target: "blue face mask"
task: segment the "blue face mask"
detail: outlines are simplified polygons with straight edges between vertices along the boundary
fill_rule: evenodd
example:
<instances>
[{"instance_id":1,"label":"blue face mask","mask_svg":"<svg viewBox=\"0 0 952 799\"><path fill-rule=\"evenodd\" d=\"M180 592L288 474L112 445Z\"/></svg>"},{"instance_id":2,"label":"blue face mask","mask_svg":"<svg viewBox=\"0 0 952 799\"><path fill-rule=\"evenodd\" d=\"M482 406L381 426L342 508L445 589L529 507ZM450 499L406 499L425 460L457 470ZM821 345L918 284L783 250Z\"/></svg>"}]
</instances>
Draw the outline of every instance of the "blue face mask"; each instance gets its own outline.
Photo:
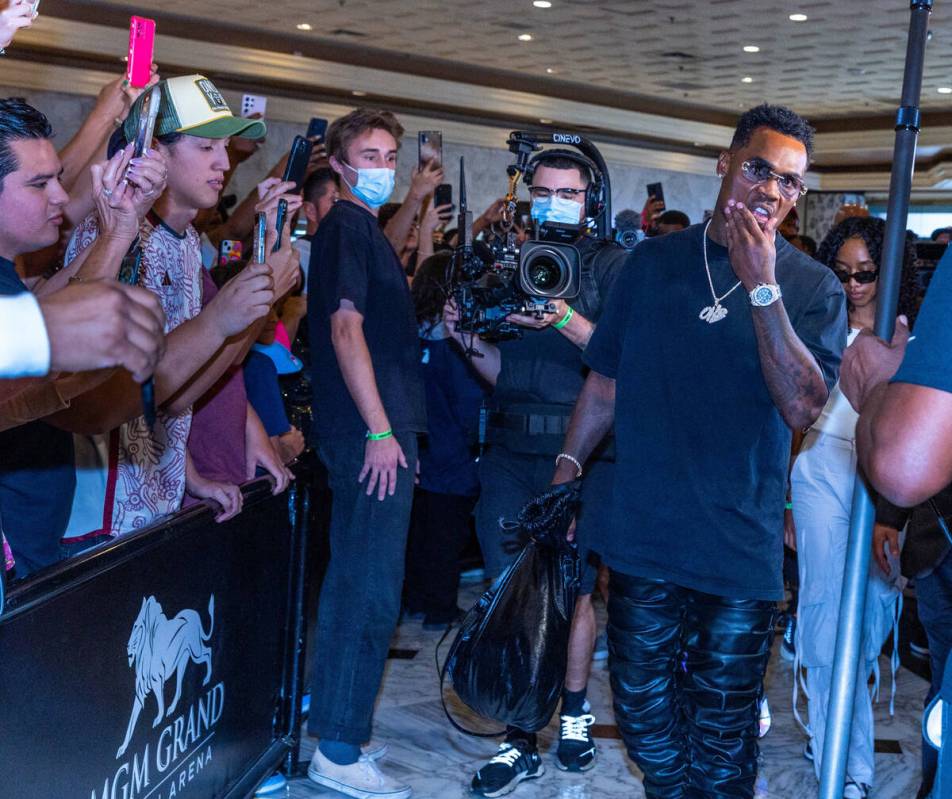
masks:
<instances>
[{"instance_id":1,"label":"blue face mask","mask_svg":"<svg viewBox=\"0 0 952 799\"><path fill-rule=\"evenodd\" d=\"M356 169L345 163L348 168L357 173L357 185L350 184L345 178L344 180L355 196L371 208L376 209L388 202L395 188L395 170L390 168L364 168Z\"/></svg>"},{"instance_id":2,"label":"blue face mask","mask_svg":"<svg viewBox=\"0 0 952 799\"><path fill-rule=\"evenodd\" d=\"M556 194L544 199L533 199L531 207L531 219L538 224L542 224L546 222L552 222L563 224L577 225L580 221L580 203L560 198Z\"/></svg>"}]
</instances>

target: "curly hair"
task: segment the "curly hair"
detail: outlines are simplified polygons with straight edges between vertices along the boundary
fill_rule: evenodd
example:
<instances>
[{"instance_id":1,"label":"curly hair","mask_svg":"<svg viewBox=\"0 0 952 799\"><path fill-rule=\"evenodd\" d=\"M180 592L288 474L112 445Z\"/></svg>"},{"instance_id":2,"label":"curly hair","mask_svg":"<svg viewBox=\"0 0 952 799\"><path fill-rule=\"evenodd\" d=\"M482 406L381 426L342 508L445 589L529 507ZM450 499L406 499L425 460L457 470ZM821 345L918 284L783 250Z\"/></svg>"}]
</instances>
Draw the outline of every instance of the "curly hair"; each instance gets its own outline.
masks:
<instances>
[{"instance_id":1,"label":"curly hair","mask_svg":"<svg viewBox=\"0 0 952 799\"><path fill-rule=\"evenodd\" d=\"M833 269L840 249L847 240L855 238L863 240L874 263L880 268L882 264L882 259L886 224L884 220L874 217L848 217L833 228L827 235L819 246L816 257L819 262ZM918 312L920 293L917 270L915 244L907 235L904 239L903 261L898 306L898 313L907 315L911 327Z\"/></svg>"},{"instance_id":2,"label":"curly hair","mask_svg":"<svg viewBox=\"0 0 952 799\"><path fill-rule=\"evenodd\" d=\"M418 323L432 325L438 323L442 315L442 310L447 300L455 266L453 250L442 250L425 259L418 267L412 279L411 292Z\"/></svg>"},{"instance_id":3,"label":"curly hair","mask_svg":"<svg viewBox=\"0 0 952 799\"><path fill-rule=\"evenodd\" d=\"M734 150L747 145L756 129L765 127L795 139L803 144L807 152L808 160L812 160L815 130L805 119L787 107L768 104L764 103L745 112L739 119L729 149Z\"/></svg>"}]
</instances>

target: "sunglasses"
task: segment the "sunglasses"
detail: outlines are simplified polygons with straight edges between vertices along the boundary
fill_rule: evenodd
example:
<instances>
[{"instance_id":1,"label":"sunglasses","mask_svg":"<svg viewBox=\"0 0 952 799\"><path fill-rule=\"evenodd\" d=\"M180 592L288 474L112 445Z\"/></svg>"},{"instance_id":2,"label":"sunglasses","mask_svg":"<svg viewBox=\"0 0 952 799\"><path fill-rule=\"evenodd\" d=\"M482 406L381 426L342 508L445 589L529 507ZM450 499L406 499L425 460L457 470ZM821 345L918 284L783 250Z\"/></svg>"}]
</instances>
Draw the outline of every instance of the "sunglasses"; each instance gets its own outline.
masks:
<instances>
[{"instance_id":1,"label":"sunglasses","mask_svg":"<svg viewBox=\"0 0 952 799\"><path fill-rule=\"evenodd\" d=\"M878 274L878 270L870 270L851 273L841 269L833 269L834 273L841 283L845 284L854 279L858 284L863 285L872 283L877 280Z\"/></svg>"},{"instance_id":2,"label":"sunglasses","mask_svg":"<svg viewBox=\"0 0 952 799\"><path fill-rule=\"evenodd\" d=\"M788 200L795 199L807 193L807 188L802 179L798 176L790 174L785 175L776 172L771 163L759 158L755 158L742 162L742 170L744 177L753 183L765 183L772 179L776 179L780 193Z\"/></svg>"}]
</instances>

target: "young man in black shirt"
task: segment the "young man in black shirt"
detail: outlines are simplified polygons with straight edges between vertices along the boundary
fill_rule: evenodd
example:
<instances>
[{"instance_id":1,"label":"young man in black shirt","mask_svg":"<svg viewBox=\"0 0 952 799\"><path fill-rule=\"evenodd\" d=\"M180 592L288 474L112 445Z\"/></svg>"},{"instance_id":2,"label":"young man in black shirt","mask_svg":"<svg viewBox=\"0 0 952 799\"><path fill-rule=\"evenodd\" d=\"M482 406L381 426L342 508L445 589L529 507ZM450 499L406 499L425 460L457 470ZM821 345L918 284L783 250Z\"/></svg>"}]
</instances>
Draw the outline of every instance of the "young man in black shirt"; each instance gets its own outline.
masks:
<instances>
[{"instance_id":1,"label":"young man in black shirt","mask_svg":"<svg viewBox=\"0 0 952 799\"><path fill-rule=\"evenodd\" d=\"M476 515L476 526L489 578L496 579L512 559L515 534L500 524L515 519L524 505L547 488L573 404L583 386L586 370L581 357L619 277L628 252L618 245L581 234L575 243L582 257L581 292L570 302L555 300L556 312L537 319L531 315L509 317L526 328L523 337L494 344L478 339L472 343L483 357L473 357L472 365L493 388L493 412L488 419L488 448L480 463L481 494ZM594 766L596 751L589 729L595 720L585 700L596 630L591 596L598 571L590 550L598 551L597 533L605 526L613 473L609 455L604 448L594 458L590 478L583 486L584 510L578 520L576 533L584 561L581 587L571 632L556 765L564 771L586 771ZM527 173L534 221L574 225L584 222L592 206L588 194L593 191L594 164L570 150L552 149L535 156ZM473 790L488 798L512 791L522 780L541 776L544 770L534 734L511 727L497 754L474 775ZM450 321L449 328L458 342L470 346L470 340Z\"/></svg>"},{"instance_id":2,"label":"young man in black shirt","mask_svg":"<svg viewBox=\"0 0 952 799\"><path fill-rule=\"evenodd\" d=\"M330 536L331 558L321 589L309 732L321 739L308 772L313 781L351 795L406 799L411 788L381 773L359 746L370 738L373 708L399 612L406 545L417 460L417 435L425 431L425 403L416 320L406 276L393 248L378 227L376 214L392 193L398 145L403 128L390 112L357 109L329 126L326 142L331 165L340 177L340 199L323 220L313 241L309 272L308 316L310 328L315 442L328 473L333 500Z\"/></svg>"},{"instance_id":3,"label":"young man in black shirt","mask_svg":"<svg viewBox=\"0 0 952 799\"><path fill-rule=\"evenodd\" d=\"M653 799L691 795L753 797L757 766L757 716L778 599L782 598L782 535L790 430L808 427L818 416L836 379L847 328L844 293L833 275L776 235L776 227L801 195L812 146L812 127L787 108L763 105L741 116L730 147L718 159L717 172L724 179L710 223L643 242L635 250L583 357L591 370L574 412L554 482L568 482L614 423L616 460L612 524L599 552L612 571L609 635L615 715L630 755L643 772L646 796Z\"/></svg>"}]
</instances>

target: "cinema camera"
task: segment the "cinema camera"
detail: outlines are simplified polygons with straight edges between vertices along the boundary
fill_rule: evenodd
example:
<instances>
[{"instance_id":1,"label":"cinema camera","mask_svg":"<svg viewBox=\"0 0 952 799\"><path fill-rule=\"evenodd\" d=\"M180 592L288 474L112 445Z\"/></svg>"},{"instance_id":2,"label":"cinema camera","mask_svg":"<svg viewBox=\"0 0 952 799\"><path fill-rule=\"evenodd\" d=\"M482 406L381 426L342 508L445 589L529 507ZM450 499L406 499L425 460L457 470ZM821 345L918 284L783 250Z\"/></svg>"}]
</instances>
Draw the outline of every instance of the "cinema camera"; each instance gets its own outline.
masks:
<instances>
[{"instance_id":1,"label":"cinema camera","mask_svg":"<svg viewBox=\"0 0 952 799\"><path fill-rule=\"evenodd\" d=\"M456 249L449 292L459 310L458 331L489 340L520 338L524 329L507 318L513 314L539 317L556 312L553 300L569 300L577 297L581 289L581 256L574 243L583 232L593 232L600 238L611 239L610 183L604 160L594 145L581 136L569 133L538 133L515 131L509 136L508 147L518 160L507 169L509 181L500 229L489 242L472 241L472 213L467 210L464 163L460 161L460 203L459 226L463 238ZM519 245L515 227L518 185L521 180L531 184L532 172L531 155L542 149L542 143L572 146L581 152L580 156L562 149L559 153L576 161L592 172L592 183L586 195L585 223L578 225L568 225L548 222L536 227L533 239ZM469 354L478 355L470 346Z\"/></svg>"}]
</instances>

